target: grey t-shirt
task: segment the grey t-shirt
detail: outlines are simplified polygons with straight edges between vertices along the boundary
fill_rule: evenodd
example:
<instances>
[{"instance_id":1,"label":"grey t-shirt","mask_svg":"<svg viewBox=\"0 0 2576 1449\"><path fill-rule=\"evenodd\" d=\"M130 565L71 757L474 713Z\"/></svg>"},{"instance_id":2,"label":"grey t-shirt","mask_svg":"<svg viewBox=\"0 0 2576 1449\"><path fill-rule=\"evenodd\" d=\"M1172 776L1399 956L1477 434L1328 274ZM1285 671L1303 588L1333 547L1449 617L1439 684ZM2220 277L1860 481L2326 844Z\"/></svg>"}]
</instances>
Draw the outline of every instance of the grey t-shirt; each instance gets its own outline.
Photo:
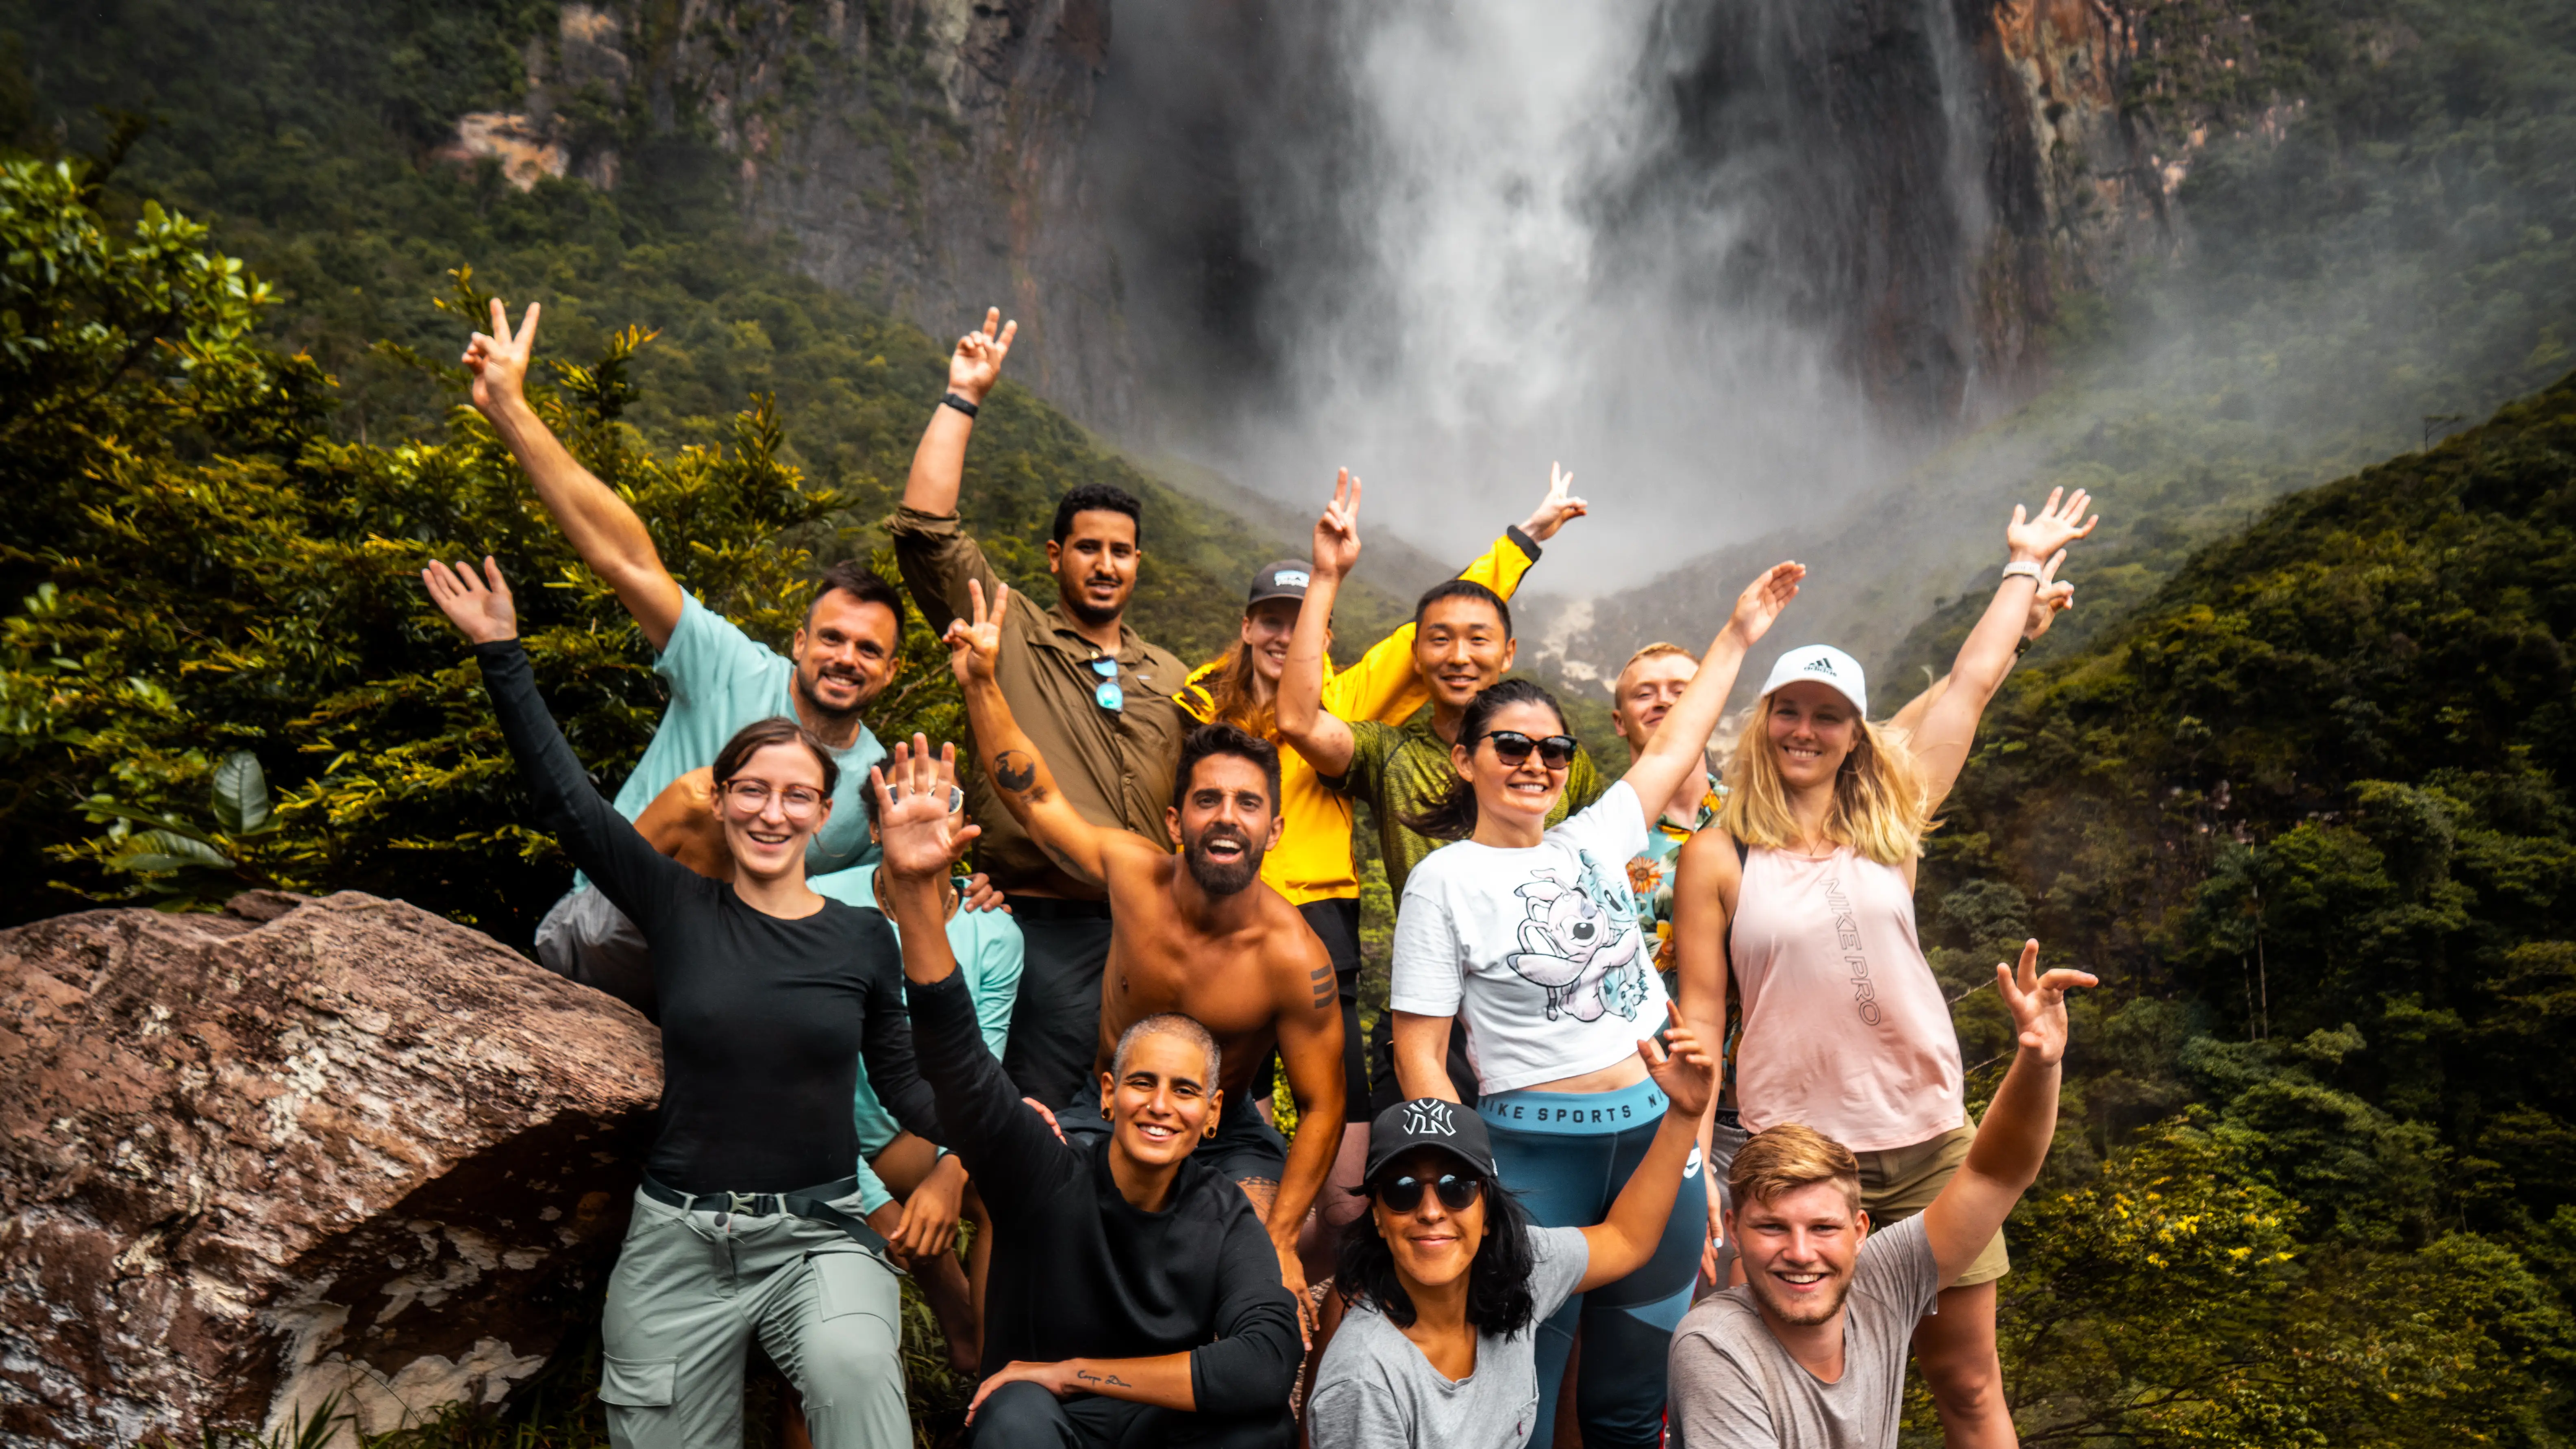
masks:
<instances>
[{"instance_id":1,"label":"grey t-shirt","mask_svg":"<svg viewBox=\"0 0 2576 1449\"><path fill-rule=\"evenodd\" d=\"M1745 1285L1712 1294L1690 1309L1679 1325L1669 1353L1669 1393L1679 1443L1689 1449L1892 1449L1897 1440L1904 1371L1913 1330L1934 1305L1940 1276L1919 1214L1871 1236L1863 1243L1846 1303L1844 1370L1839 1382L1824 1383L1790 1357L1766 1325Z\"/></svg>"},{"instance_id":2,"label":"grey t-shirt","mask_svg":"<svg viewBox=\"0 0 2576 1449\"><path fill-rule=\"evenodd\" d=\"M1445 1449L1522 1449L1535 1429L1539 1394L1534 1359L1535 1326L1560 1308L1581 1281L1589 1260L1581 1228L1530 1228L1535 1265L1531 1286L1536 1308L1531 1327L1506 1338L1479 1335L1475 1368L1467 1377L1453 1382L1434 1369L1416 1346L1374 1306L1355 1307L1342 1321L1325 1354L1309 1399L1310 1440L1315 1449L1411 1449L1420 1445Z\"/></svg>"}]
</instances>

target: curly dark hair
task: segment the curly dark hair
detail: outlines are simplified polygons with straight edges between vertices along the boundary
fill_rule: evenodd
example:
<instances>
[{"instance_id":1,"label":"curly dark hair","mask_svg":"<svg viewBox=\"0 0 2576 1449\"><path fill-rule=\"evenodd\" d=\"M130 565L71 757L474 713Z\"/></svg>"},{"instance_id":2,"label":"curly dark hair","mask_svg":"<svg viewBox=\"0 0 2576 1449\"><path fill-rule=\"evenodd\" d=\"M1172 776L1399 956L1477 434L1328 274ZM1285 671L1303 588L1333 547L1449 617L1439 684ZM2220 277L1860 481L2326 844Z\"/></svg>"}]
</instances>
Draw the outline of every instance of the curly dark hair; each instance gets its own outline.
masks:
<instances>
[{"instance_id":1,"label":"curly dark hair","mask_svg":"<svg viewBox=\"0 0 2576 1449\"><path fill-rule=\"evenodd\" d=\"M1515 1196L1491 1178L1481 1178L1485 1220L1484 1237L1471 1263L1466 1319L1479 1333L1505 1337L1528 1328L1535 1319L1535 1300L1530 1286L1536 1259L1530 1244L1531 1217ZM1397 1273L1391 1249L1376 1230L1373 1212L1364 1216L1365 1232L1357 1222L1343 1233L1334 1284L1346 1303L1373 1305L1398 1327L1411 1326L1416 1313Z\"/></svg>"}]
</instances>

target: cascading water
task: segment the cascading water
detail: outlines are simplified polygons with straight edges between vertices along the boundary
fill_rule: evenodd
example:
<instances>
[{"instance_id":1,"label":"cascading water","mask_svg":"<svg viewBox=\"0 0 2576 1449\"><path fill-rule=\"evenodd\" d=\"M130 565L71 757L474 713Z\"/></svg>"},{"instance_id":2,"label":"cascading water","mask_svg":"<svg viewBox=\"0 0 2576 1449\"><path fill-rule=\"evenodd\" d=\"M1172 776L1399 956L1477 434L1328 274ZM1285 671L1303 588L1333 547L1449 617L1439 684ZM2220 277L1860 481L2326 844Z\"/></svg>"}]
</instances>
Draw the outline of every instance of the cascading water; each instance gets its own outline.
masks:
<instances>
[{"instance_id":1,"label":"cascading water","mask_svg":"<svg viewBox=\"0 0 2576 1449\"><path fill-rule=\"evenodd\" d=\"M1960 32L1947 0L1482 0L1474 5L1326 0L1265 10L1193 0L1122 0L1094 133L1138 339L1159 394L1186 400L1167 416L1165 439L1246 483L1303 506L1320 499L1339 463L1370 480L1369 516L1442 555L1463 554L1539 491L1551 459L1573 468L1598 520L1566 534L1549 584L1572 593L1614 592L1688 558L1834 507L1894 473L1927 430L1956 425L1977 360L1969 286L1984 228L1974 107L1963 98Z\"/></svg>"}]
</instances>

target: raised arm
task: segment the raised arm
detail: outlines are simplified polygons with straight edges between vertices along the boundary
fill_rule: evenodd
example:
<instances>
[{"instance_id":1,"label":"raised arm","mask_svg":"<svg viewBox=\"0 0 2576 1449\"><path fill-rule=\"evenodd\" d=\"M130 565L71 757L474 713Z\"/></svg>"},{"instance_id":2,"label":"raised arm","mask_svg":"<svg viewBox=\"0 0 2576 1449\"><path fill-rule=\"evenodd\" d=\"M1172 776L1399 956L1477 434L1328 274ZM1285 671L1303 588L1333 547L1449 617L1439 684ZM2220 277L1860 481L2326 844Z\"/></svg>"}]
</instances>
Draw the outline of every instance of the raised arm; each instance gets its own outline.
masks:
<instances>
[{"instance_id":1,"label":"raised arm","mask_svg":"<svg viewBox=\"0 0 2576 1449\"><path fill-rule=\"evenodd\" d=\"M1806 568L1794 562L1783 562L1766 571L1740 594L1729 620L1717 635L1680 700L1668 712L1624 776L1650 826L1686 773L1703 759L1708 741L1745 655L1797 593Z\"/></svg>"},{"instance_id":2,"label":"raised arm","mask_svg":"<svg viewBox=\"0 0 2576 1449\"><path fill-rule=\"evenodd\" d=\"M2037 969L2039 942L2026 941L2017 967L1997 964L1998 986L2015 1020L2018 1047L2013 1064L1979 1127L1965 1162L1924 1213L1926 1236L1945 1288L1966 1269L2004 1223L2013 1206L2035 1180L2045 1160L2056 1126L2062 1058L2069 1038L2064 994L2071 989L2099 984L2090 973L2057 968L2041 975Z\"/></svg>"},{"instance_id":3,"label":"raised arm","mask_svg":"<svg viewBox=\"0 0 2576 1449\"><path fill-rule=\"evenodd\" d=\"M1714 1094L1717 1065L1676 1007L1668 1003L1671 1020L1669 1053L1649 1039L1638 1041L1638 1052L1669 1101L1656 1135L1601 1224L1582 1229L1588 1252L1585 1274L1574 1291L1581 1293L1625 1277L1643 1267L1658 1248L1698 1136L1700 1120Z\"/></svg>"},{"instance_id":4,"label":"raised arm","mask_svg":"<svg viewBox=\"0 0 2576 1449\"><path fill-rule=\"evenodd\" d=\"M659 852L601 797L537 691L528 658L518 641L513 600L495 561L486 556L480 577L467 564L431 564L422 575L433 601L473 644L505 741L535 797L541 819L565 851L621 911L650 931L663 903L700 876Z\"/></svg>"},{"instance_id":5,"label":"raised arm","mask_svg":"<svg viewBox=\"0 0 2576 1449\"><path fill-rule=\"evenodd\" d=\"M541 502L587 565L610 585L657 653L664 648L682 615L683 593L660 559L648 530L630 506L567 451L525 399L524 385L542 309L531 302L516 333L511 330L503 301L491 300L491 334L474 333L462 361L472 375L471 399L523 468Z\"/></svg>"},{"instance_id":6,"label":"raised arm","mask_svg":"<svg viewBox=\"0 0 2576 1449\"><path fill-rule=\"evenodd\" d=\"M2010 561L1992 602L1962 645L1950 673L1948 686L1926 710L1911 744L1923 774L1928 806L1936 809L1947 796L1967 758L1981 714L2010 669L2017 644L2055 553L2092 532L2100 519L2084 515L2090 496L2085 490L2054 489L2037 517L2027 517L2023 507L2016 504L2007 533Z\"/></svg>"},{"instance_id":7,"label":"raised arm","mask_svg":"<svg viewBox=\"0 0 2576 1449\"><path fill-rule=\"evenodd\" d=\"M998 652L1011 595L1008 585L998 585L988 612L981 583L970 583L971 619L952 620L946 635L953 671L960 684L980 761L1014 819L1062 870L1087 884L1104 885L1114 838L1127 832L1092 825L1059 791L1046 764L1016 722L996 678Z\"/></svg>"},{"instance_id":8,"label":"raised arm","mask_svg":"<svg viewBox=\"0 0 2576 1449\"><path fill-rule=\"evenodd\" d=\"M2061 549L2044 564L2014 655L2006 664L2007 676L2014 663L2053 626L2057 614L2073 607L2073 583L2056 579L2055 574L2067 555ZM1903 707L1887 723L1888 728L1913 738L1927 712L1947 691L1952 676L1944 674Z\"/></svg>"},{"instance_id":9,"label":"raised arm","mask_svg":"<svg viewBox=\"0 0 2576 1449\"><path fill-rule=\"evenodd\" d=\"M1354 750L1354 738L1347 724L1323 707L1324 676L1332 610L1342 578L1355 566L1361 549L1355 521L1362 484L1344 468L1337 472L1334 498L1317 523L1312 540L1312 571L1274 700L1279 733L1322 776L1336 780L1348 770Z\"/></svg>"},{"instance_id":10,"label":"raised arm","mask_svg":"<svg viewBox=\"0 0 2576 1449\"><path fill-rule=\"evenodd\" d=\"M931 514L953 514L957 509L965 457L973 423L972 414L942 400L916 449L901 501L904 507ZM1016 333L1016 322L1002 323L998 308L989 308L983 327L961 337L951 358L947 391L971 407L979 407L991 393Z\"/></svg>"}]
</instances>

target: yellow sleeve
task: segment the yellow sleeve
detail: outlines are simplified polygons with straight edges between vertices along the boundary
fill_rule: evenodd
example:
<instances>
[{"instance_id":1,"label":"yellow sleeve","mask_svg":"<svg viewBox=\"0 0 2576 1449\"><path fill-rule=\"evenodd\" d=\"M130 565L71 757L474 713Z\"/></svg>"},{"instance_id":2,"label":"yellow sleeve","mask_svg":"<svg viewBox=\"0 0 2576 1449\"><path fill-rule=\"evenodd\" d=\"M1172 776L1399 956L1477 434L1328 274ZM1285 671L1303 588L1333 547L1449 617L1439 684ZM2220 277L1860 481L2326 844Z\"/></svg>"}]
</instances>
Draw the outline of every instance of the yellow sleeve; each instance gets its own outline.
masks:
<instances>
[{"instance_id":1,"label":"yellow sleeve","mask_svg":"<svg viewBox=\"0 0 2576 1449\"><path fill-rule=\"evenodd\" d=\"M1415 626L1409 621L1369 650L1353 667L1328 677L1323 688L1323 707L1346 722L1365 719L1401 725L1430 699L1414 670L1410 655ZM1535 560L1537 549L1515 526L1457 576L1479 583L1508 599Z\"/></svg>"},{"instance_id":2,"label":"yellow sleeve","mask_svg":"<svg viewBox=\"0 0 2576 1449\"><path fill-rule=\"evenodd\" d=\"M1215 708L1212 691L1213 680L1228 662L1227 657L1221 656L1189 674L1182 688L1171 696L1183 712L1200 724L1212 722Z\"/></svg>"}]
</instances>

